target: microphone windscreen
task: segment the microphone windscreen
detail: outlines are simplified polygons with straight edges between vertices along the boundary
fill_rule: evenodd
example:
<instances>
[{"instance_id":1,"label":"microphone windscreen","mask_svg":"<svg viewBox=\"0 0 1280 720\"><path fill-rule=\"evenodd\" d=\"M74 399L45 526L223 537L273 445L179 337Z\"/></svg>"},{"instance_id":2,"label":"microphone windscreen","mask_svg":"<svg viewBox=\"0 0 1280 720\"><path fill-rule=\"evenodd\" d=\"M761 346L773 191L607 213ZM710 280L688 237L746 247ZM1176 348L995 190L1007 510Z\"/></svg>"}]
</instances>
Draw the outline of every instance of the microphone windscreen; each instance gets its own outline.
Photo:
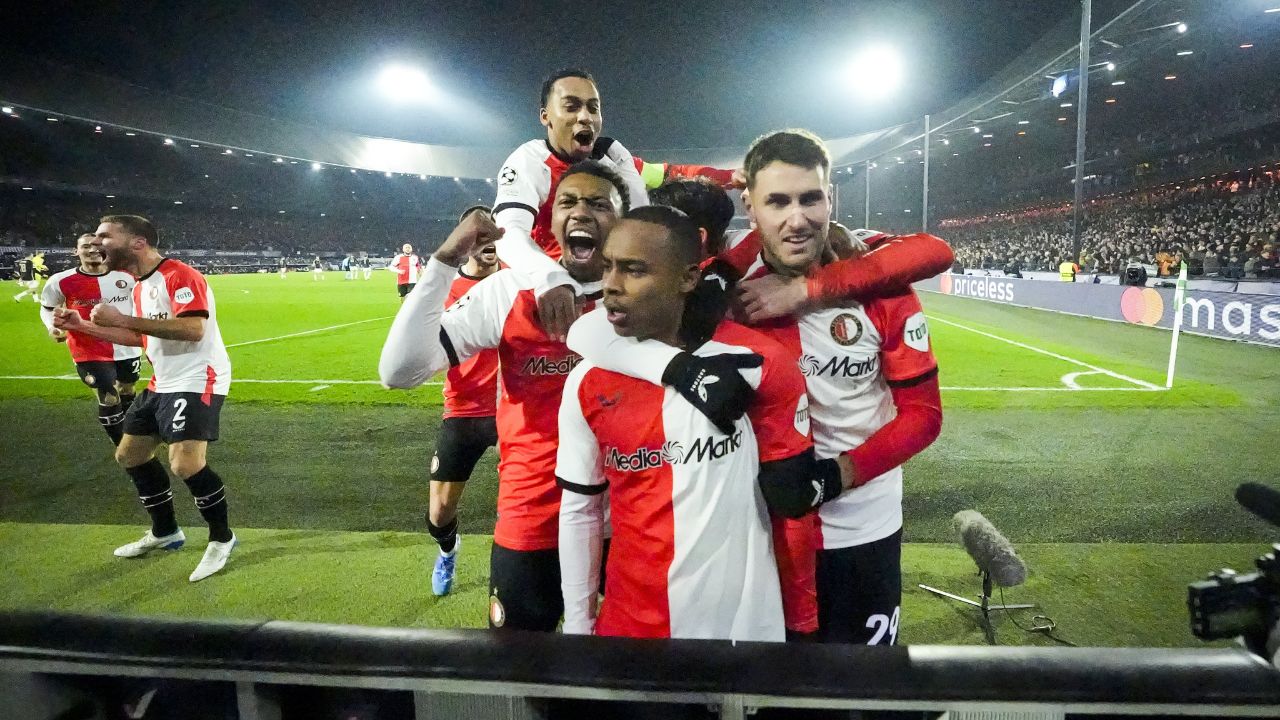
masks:
<instances>
[{"instance_id":1,"label":"microphone windscreen","mask_svg":"<svg viewBox=\"0 0 1280 720\"><path fill-rule=\"evenodd\" d=\"M1002 587L1011 587L1022 584L1026 578L1026 566L1017 555L1012 545L981 513L971 510L957 512L953 519L954 526L962 545L978 567L988 573L995 584Z\"/></svg>"},{"instance_id":2,"label":"microphone windscreen","mask_svg":"<svg viewBox=\"0 0 1280 720\"><path fill-rule=\"evenodd\" d=\"M1280 492L1267 486L1251 482L1242 484L1236 490L1235 497L1238 503L1255 515L1273 525L1280 526Z\"/></svg>"}]
</instances>

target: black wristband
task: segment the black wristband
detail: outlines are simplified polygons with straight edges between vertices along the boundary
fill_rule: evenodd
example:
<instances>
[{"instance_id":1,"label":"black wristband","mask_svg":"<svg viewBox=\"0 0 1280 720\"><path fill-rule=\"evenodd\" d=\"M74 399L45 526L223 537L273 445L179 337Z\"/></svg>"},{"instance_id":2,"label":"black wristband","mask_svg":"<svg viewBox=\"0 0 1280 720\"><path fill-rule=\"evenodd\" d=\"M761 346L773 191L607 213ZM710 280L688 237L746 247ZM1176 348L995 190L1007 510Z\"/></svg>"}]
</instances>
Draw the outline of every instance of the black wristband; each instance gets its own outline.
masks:
<instances>
[{"instance_id":1,"label":"black wristband","mask_svg":"<svg viewBox=\"0 0 1280 720\"><path fill-rule=\"evenodd\" d=\"M843 492L843 485L841 469L836 459L830 458L817 461L819 477L822 483L822 496L819 505L833 500Z\"/></svg>"}]
</instances>

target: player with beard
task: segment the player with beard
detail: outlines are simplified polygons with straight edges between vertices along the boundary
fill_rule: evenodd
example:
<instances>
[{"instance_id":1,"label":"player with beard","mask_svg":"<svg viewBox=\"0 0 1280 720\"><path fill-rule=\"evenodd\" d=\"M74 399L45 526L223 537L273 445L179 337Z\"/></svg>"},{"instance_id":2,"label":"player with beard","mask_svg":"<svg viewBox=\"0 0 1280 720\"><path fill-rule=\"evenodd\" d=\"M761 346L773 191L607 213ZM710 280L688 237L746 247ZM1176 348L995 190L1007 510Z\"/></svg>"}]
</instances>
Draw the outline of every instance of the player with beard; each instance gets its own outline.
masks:
<instances>
[{"instance_id":1,"label":"player with beard","mask_svg":"<svg viewBox=\"0 0 1280 720\"><path fill-rule=\"evenodd\" d=\"M139 278L133 290L134 313L128 316L106 302L94 306L87 323L75 309L56 311L55 328L81 332L109 342L143 347L154 370L152 380L127 411L116 458L130 476L153 525L139 540L115 549L117 557L137 557L157 549L177 550L186 540L176 522L169 476L154 454L161 441L168 444L170 468L184 480L210 530L206 552L189 578L194 583L222 570L237 540L228 523L224 483L206 462L207 445L218 438L220 410L230 385L230 362L218 328L213 294L202 274L184 263L158 254L156 228L143 217L128 215L103 216L95 234L109 269L126 271Z\"/></svg>"},{"instance_id":2,"label":"player with beard","mask_svg":"<svg viewBox=\"0 0 1280 720\"><path fill-rule=\"evenodd\" d=\"M114 344L80 332L65 332L55 327L55 310L62 308L74 309L87 322L94 306L101 303L111 304L125 314L132 314L132 291L135 281L133 276L125 272L107 270L103 253L92 233L85 233L78 238L75 253L80 266L54 274L46 283L41 294L41 318L53 338L59 342L66 342L81 380L96 392L98 400L98 419L113 443L120 445L124 415L134 398L134 386L139 376L141 350L134 346Z\"/></svg>"},{"instance_id":3,"label":"player with beard","mask_svg":"<svg viewBox=\"0 0 1280 720\"><path fill-rule=\"evenodd\" d=\"M395 255L386 268L397 273L397 290L402 304L406 296L412 291L422 272L422 264L418 255L413 252L412 244L406 243L401 247L401 252Z\"/></svg>"},{"instance_id":4,"label":"player with beard","mask_svg":"<svg viewBox=\"0 0 1280 720\"><path fill-rule=\"evenodd\" d=\"M803 376L784 347L756 332L725 320L710 337L694 336L681 324L686 302L699 283L702 245L698 227L680 211L660 205L634 210L610 232L604 247L603 307L620 336L663 341L695 354L737 353L754 361L742 365L756 391L747 417L738 420L727 437L673 390L581 363L567 378L559 413L560 435L556 477L564 491L560 513L560 554L565 600L565 632L628 636L780 641L786 637L783 598L773 551L768 509L783 517L797 517L842 491L842 480L853 480L847 459L815 460L809 433L808 404ZM602 551L606 488L613 534L604 600L596 620L595 604Z\"/></svg>"},{"instance_id":5,"label":"player with beard","mask_svg":"<svg viewBox=\"0 0 1280 720\"><path fill-rule=\"evenodd\" d=\"M847 457L854 468L854 488L821 508L816 578L820 637L824 640L875 644L895 642L900 617L902 509L902 463L929 445L940 432L942 414L936 364L931 351L924 314L914 293L907 288L881 298L827 304L758 326L792 351L807 379L816 449L821 458ZM823 272L830 231L829 156L820 139L805 131L783 131L757 139L745 160L747 209L756 226L760 250L746 268L746 279L779 277L779 283L799 287ZM597 313L575 325L570 344L597 365L656 383L679 383L687 353L650 341L639 343L609 336ZM855 263L896 250L890 245L873 246L869 254L845 262Z\"/></svg>"},{"instance_id":6,"label":"player with beard","mask_svg":"<svg viewBox=\"0 0 1280 720\"><path fill-rule=\"evenodd\" d=\"M552 336L562 340L578 311L571 281L564 268L556 263L561 251L551 227L551 201L561 178L571 164L587 159L598 161L618 174L628 191L632 206L646 205L645 183L637 170L634 158L621 143L601 136L602 123L601 99L593 77L584 70L572 68L557 71L547 78L541 87L539 121L547 129L545 138L528 141L511 153L498 173L494 215L496 224L506 232L497 245L503 264L528 277L538 303L540 321Z\"/></svg>"},{"instance_id":7,"label":"player with beard","mask_svg":"<svg viewBox=\"0 0 1280 720\"><path fill-rule=\"evenodd\" d=\"M448 370L443 391L445 410L430 467L428 531L439 547L432 574L432 592L438 596L449 594L454 580L460 539L458 532L458 506L466 483L485 450L497 444L496 420L498 353L494 348L479 352L459 365ZM444 306L449 308L482 280L498 271L499 263L493 242L475 246L450 287ZM465 211L460 218L461 223L472 213L490 214L487 206L476 206Z\"/></svg>"},{"instance_id":8,"label":"player with beard","mask_svg":"<svg viewBox=\"0 0 1280 720\"><path fill-rule=\"evenodd\" d=\"M469 292L445 311L445 299L459 267L475 246L497 241L505 232L482 213L472 213L456 228L428 262L421 281L396 315L379 362L381 383L392 388L413 388L440 371L458 365L486 348L498 350L501 389L497 410L499 454L498 516L490 558L490 627L554 631L563 611L558 556L559 491L553 478L558 434L554 420L565 379L580 358L541 325L534 288L527 275L505 268L477 283ZM550 222L561 251L559 266L588 308L598 300L601 271L600 244L628 203L627 188L616 172L598 161L582 161L565 170L555 191Z\"/></svg>"}]
</instances>

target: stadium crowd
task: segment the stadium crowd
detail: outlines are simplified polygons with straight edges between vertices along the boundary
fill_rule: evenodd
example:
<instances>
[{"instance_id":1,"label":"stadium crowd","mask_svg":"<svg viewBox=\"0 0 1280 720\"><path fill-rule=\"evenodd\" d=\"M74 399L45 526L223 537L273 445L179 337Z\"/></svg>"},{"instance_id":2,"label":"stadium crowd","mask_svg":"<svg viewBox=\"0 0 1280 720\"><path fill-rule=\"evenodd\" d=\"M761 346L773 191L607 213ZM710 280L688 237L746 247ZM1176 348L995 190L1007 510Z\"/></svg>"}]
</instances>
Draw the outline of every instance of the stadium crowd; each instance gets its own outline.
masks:
<instances>
[{"instance_id":1,"label":"stadium crowd","mask_svg":"<svg viewBox=\"0 0 1280 720\"><path fill-rule=\"evenodd\" d=\"M1232 279L1280 279L1275 253L1280 246L1280 188L1274 172L1266 171L1102 198L1089 205L1082 234L1082 254L1078 261L1085 272L1118 273L1131 261L1158 266L1161 275L1176 274L1179 262L1185 258L1191 275ZM985 217L944 221L942 233L952 242L958 260L967 268L1016 271L1054 269L1072 254L1071 207L1067 205Z\"/></svg>"}]
</instances>

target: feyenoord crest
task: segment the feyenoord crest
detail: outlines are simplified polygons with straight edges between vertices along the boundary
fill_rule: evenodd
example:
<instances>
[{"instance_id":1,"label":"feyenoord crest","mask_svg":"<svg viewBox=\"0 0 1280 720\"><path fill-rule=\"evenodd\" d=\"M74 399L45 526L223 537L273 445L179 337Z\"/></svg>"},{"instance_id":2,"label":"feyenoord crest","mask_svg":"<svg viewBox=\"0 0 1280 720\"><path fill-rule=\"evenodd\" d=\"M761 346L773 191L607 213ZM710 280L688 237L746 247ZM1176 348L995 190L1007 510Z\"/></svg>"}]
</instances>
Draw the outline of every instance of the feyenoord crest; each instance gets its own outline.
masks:
<instances>
[{"instance_id":1,"label":"feyenoord crest","mask_svg":"<svg viewBox=\"0 0 1280 720\"><path fill-rule=\"evenodd\" d=\"M503 626L505 622L505 610L499 598L496 596L496 588L490 598L490 619L492 624L495 628L499 628Z\"/></svg>"},{"instance_id":2,"label":"feyenoord crest","mask_svg":"<svg viewBox=\"0 0 1280 720\"><path fill-rule=\"evenodd\" d=\"M847 313L841 313L831 322L830 333L833 339L842 346L854 345L861 337L863 330L862 322L854 315Z\"/></svg>"},{"instance_id":3,"label":"feyenoord crest","mask_svg":"<svg viewBox=\"0 0 1280 720\"><path fill-rule=\"evenodd\" d=\"M158 296L158 288L154 285L149 288L149 298L155 300Z\"/></svg>"},{"instance_id":4,"label":"feyenoord crest","mask_svg":"<svg viewBox=\"0 0 1280 720\"><path fill-rule=\"evenodd\" d=\"M127 287L127 283L124 279L119 279L115 282L115 286L119 289L123 289Z\"/></svg>"},{"instance_id":5,"label":"feyenoord crest","mask_svg":"<svg viewBox=\"0 0 1280 720\"><path fill-rule=\"evenodd\" d=\"M430 466L430 473L433 475L438 472L439 467L440 463L438 455L433 455Z\"/></svg>"},{"instance_id":6,"label":"feyenoord crest","mask_svg":"<svg viewBox=\"0 0 1280 720\"><path fill-rule=\"evenodd\" d=\"M517 178L517 173L514 168L507 166L502 168L499 174L499 185L509 185L515 182Z\"/></svg>"}]
</instances>

